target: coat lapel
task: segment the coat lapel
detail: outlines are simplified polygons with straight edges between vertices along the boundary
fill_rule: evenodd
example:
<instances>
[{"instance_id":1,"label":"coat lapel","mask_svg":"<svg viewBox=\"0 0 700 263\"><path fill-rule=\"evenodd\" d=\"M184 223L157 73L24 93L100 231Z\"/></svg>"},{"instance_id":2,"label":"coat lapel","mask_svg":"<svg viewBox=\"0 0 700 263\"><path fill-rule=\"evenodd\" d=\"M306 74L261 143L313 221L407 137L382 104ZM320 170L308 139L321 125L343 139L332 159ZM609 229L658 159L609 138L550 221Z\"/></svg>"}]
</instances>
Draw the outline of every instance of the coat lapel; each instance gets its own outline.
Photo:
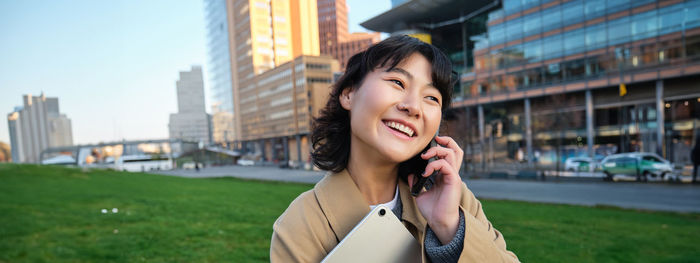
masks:
<instances>
[{"instance_id":1,"label":"coat lapel","mask_svg":"<svg viewBox=\"0 0 700 263\"><path fill-rule=\"evenodd\" d=\"M406 221L412 224L418 231L418 233L424 233L427 222L420 212L415 202L414 197L410 193L407 183L402 180L398 180L399 182L399 193L403 207L402 216L402 220Z\"/></svg>"},{"instance_id":2,"label":"coat lapel","mask_svg":"<svg viewBox=\"0 0 700 263\"><path fill-rule=\"evenodd\" d=\"M338 242L344 238L370 211L369 205L364 198L347 171L348 170L344 170L334 174L329 172L314 188L314 191L320 206L326 217L332 230L335 234Z\"/></svg>"},{"instance_id":3,"label":"coat lapel","mask_svg":"<svg viewBox=\"0 0 700 263\"><path fill-rule=\"evenodd\" d=\"M348 170L344 170L338 173L327 173L321 181L314 186L314 191L320 206L326 217L332 230L335 234L338 242L344 238L370 211L369 205L364 198L347 171ZM402 216L402 220L412 224L418 231L418 233L424 233L426 225L426 221L420 213L406 183L399 179L399 193L403 207Z\"/></svg>"}]
</instances>

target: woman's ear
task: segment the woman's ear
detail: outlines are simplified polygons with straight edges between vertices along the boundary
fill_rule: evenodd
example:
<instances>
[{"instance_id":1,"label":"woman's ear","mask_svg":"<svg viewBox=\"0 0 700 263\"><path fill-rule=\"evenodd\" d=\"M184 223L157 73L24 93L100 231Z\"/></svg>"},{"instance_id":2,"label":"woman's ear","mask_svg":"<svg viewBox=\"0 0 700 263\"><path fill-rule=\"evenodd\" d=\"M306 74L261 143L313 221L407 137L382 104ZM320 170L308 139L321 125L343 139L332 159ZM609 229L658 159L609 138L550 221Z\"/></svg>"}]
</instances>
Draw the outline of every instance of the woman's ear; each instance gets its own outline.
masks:
<instances>
[{"instance_id":1,"label":"woman's ear","mask_svg":"<svg viewBox=\"0 0 700 263\"><path fill-rule=\"evenodd\" d=\"M353 92L351 88L345 88L340 95L339 98L341 106L346 110L351 110L352 98L354 94L354 90Z\"/></svg>"}]
</instances>

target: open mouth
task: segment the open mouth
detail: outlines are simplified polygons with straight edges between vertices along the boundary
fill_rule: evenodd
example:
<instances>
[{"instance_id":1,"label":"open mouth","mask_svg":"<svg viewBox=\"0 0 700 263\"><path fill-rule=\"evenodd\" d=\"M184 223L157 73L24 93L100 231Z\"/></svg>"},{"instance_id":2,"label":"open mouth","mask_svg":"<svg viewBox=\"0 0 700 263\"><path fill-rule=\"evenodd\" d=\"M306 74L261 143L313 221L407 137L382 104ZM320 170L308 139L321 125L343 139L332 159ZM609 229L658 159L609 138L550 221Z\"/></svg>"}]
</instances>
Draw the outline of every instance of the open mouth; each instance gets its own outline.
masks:
<instances>
[{"instance_id":1,"label":"open mouth","mask_svg":"<svg viewBox=\"0 0 700 263\"><path fill-rule=\"evenodd\" d=\"M392 121L384 121L385 125L395 130L407 135L408 137L412 137L415 135L415 131L411 128L400 123Z\"/></svg>"}]
</instances>

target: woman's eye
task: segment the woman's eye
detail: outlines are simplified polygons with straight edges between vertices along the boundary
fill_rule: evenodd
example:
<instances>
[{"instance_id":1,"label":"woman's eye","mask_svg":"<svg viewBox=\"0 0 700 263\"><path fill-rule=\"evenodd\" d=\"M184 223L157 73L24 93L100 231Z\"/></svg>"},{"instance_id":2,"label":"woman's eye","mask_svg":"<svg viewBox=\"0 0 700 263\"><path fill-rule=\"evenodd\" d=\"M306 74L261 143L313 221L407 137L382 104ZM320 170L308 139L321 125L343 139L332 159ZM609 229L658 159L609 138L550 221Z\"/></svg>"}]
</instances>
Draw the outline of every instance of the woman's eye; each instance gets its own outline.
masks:
<instances>
[{"instance_id":1,"label":"woman's eye","mask_svg":"<svg viewBox=\"0 0 700 263\"><path fill-rule=\"evenodd\" d=\"M399 86L403 88L404 86L402 82L398 80L394 79L390 79L392 80L388 80Z\"/></svg>"},{"instance_id":2,"label":"woman's eye","mask_svg":"<svg viewBox=\"0 0 700 263\"><path fill-rule=\"evenodd\" d=\"M439 99L437 97L433 96L427 96L427 98L436 102L439 103Z\"/></svg>"}]
</instances>

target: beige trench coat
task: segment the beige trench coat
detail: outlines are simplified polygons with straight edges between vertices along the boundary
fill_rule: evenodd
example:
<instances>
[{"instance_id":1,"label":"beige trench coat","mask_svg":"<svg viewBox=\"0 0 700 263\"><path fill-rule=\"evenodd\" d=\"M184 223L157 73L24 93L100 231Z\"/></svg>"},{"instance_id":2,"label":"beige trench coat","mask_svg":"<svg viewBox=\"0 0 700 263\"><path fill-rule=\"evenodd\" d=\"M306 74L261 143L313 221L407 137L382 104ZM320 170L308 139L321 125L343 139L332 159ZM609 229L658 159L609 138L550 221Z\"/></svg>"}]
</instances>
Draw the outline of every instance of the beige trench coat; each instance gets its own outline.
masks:
<instances>
[{"instance_id":1,"label":"beige trench coat","mask_svg":"<svg viewBox=\"0 0 700 263\"><path fill-rule=\"evenodd\" d=\"M320 262L352 229L370 210L369 206L346 170L336 174L327 174L313 189L303 193L293 201L287 209L274 223L270 252L270 262ZM506 243L501 233L494 228L485 216L480 203L468 188L463 184L461 203L461 208L465 216L465 239L459 262L518 262L517 256L506 249ZM403 206L402 221L411 234L418 240L423 250L423 262L428 262L423 247L427 223L419 211L414 199L410 194L407 184L399 179L399 193Z\"/></svg>"}]
</instances>

